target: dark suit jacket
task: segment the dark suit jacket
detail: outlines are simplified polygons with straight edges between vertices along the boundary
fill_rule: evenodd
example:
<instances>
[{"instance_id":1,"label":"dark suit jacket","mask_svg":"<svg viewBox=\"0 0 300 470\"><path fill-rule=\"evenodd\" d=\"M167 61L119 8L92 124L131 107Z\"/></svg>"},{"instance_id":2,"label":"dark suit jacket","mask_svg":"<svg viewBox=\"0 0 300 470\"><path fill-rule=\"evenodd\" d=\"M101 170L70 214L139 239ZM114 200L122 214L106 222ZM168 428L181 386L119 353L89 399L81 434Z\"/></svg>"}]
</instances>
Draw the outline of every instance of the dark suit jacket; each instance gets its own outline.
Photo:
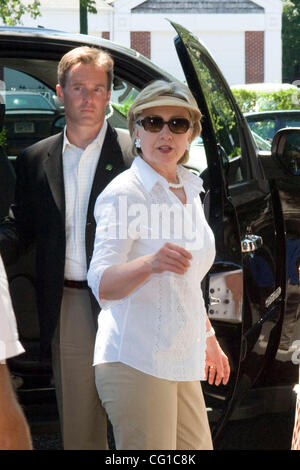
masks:
<instances>
[{"instance_id":1,"label":"dark suit jacket","mask_svg":"<svg viewBox=\"0 0 300 470\"><path fill-rule=\"evenodd\" d=\"M46 352L49 348L59 315L63 291L64 272L66 241L65 236L65 203L62 156L63 133L60 133L37 143L25 150L18 159L16 169L17 177L16 184L15 201L11 208L11 215L0 225L0 248L5 264L9 265L15 261L21 253L34 243L36 254L36 275L37 301L40 321L41 351ZM113 178L125 168L120 147L118 143L115 131L109 126L106 134L91 190L86 221L86 258L88 267L92 256L96 226L93 214L94 206L97 196ZM90 291L95 318L100 309Z\"/></svg>"}]
</instances>

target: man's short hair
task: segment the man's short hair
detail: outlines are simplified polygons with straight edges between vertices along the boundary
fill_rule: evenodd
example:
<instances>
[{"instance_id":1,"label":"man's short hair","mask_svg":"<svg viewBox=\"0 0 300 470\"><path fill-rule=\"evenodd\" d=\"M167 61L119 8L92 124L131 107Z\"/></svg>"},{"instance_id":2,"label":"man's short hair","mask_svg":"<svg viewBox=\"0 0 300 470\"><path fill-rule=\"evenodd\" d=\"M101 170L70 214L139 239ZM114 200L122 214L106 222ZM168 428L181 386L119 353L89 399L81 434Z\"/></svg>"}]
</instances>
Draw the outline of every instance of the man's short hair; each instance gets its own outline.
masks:
<instances>
[{"instance_id":1,"label":"man's short hair","mask_svg":"<svg viewBox=\"0 0 300 470\"><path fill-rule=\"evenodd\" d=\"M58 81L59 85L63 88L65 87L67 78L67 74L70 68L74 65L78 63L86 64L90 64L101 67L107 74L108 80L108 90L110 90L112 85L113 79L113 71L114 63L113 59L108 52L104 51L106 50L86 46L82 46L71 50L62 57L58 65Z\"/></svg>"}]
</instances>

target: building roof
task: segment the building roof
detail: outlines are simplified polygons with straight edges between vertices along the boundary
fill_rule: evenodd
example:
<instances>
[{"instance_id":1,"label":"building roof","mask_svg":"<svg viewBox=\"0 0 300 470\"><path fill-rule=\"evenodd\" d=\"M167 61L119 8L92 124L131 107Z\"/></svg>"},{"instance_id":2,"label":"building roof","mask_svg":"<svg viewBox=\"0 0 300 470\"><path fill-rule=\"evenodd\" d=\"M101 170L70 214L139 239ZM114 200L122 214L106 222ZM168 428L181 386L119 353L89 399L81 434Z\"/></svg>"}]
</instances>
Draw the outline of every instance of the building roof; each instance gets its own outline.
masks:
<instances>
[{"instance_id":1,"label":"building roof","mask_svg":"<svg viewBox=\"0 0 300 470\"><path fill-rule=\"evenodd\" d=\"M258 6L255 2L248 0L181 0L148 0L143 2L139 5L132 9L132 13L184 13L188 14L193 13L200 13L205 14L214 13L264 13L264 8Z\"/></svg>"},{"instance_id":2,"label":"building roof","mask_svg":"<svg viewBox=\"0 0 300 470\"><path fill-rule=\"evenodd\" d=\"M78 1L70 0L59 1L57 0L52 0L51 2L48 0L39 0L42 9L56 9L60 8L65 9L71 9L75 10L76 8L78 11ZM112 9L113 0L95 0L95 6L99 12L100 9ZM27 3L29 2L24 2Z\"/></svg>"}]
</instances>

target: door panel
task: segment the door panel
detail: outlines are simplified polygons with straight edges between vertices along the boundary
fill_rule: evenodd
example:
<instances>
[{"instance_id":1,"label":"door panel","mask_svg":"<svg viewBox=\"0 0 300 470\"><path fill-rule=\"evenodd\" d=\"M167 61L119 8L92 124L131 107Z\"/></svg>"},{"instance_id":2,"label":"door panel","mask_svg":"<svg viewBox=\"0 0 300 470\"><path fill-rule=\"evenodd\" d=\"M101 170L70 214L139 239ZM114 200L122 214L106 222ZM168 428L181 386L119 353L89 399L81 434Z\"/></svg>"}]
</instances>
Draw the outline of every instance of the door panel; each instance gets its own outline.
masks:
<instances>
[{"instance_id":1,"label":"door panel","mask_svg":"<svg viewBox=\"0 0 300 470\"><path fill-rule=\"evenodd\" d=\"M203 115L202 124L202 136L205 149L208 168L203 176L210 195L209 200L208 218L215 235L217 255L213 266L206 279L204 287L208 313L216 331L219 342L229 357L232 371L229 384L225 387L216 387L203 384L207 406L212 410L211 415L213 435L218 438L222 426L245 395L246 391L254 384L276 351L282 311L281 293L283 286L283 279L276 279L279 264L285 262L280 258L277 248L277 238L282 236L281 221L277 222L274 216L273 201L268 183L263 178L249 132L244 120L220 71L204 47L186 30L180 26L172 24L179 35L175 40L175 46L189 86L195 97Z\"/></svg>"}]
</instances>

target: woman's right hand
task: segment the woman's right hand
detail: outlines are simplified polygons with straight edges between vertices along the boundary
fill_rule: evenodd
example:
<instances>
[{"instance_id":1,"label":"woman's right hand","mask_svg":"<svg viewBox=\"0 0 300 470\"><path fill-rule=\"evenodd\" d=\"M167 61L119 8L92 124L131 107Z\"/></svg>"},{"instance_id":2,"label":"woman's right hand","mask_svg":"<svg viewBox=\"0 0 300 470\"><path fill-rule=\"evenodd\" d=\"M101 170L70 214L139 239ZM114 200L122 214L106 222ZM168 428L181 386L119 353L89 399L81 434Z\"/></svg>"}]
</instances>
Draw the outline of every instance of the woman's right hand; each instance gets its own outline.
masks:
<instances>
[{"instance_id":1,"label":"woman's right hand","mask_svg":"<svg viewBox=\"0 0 300 470\"><path fill-rule=\"evenodd\" d=\"M182 246L167 242L156 252L152 254L142 256L131 261L117 265L113 265L107 268L103 273L99 288L99 298L109 300L118 300L127 296L149 278L153 273L161 273L168 271L179 274L184 274L190 266L190 261L192 257L191 253L184 249Z\"/></svg>"},{"instance_id":2,"label":"woman's right hand","mask_svg":"<svg viewBox=\"0 0 300 470\"><path fill-rule=\"evenodd\" d=\"M165 271L168 271L179 274L185 274L190 265L190 261L192 257L191 253L181 246L170 242L166 242L157 252L149 256L149 260L152 273L161 273Z\"/></svg>"}]
</instances>

